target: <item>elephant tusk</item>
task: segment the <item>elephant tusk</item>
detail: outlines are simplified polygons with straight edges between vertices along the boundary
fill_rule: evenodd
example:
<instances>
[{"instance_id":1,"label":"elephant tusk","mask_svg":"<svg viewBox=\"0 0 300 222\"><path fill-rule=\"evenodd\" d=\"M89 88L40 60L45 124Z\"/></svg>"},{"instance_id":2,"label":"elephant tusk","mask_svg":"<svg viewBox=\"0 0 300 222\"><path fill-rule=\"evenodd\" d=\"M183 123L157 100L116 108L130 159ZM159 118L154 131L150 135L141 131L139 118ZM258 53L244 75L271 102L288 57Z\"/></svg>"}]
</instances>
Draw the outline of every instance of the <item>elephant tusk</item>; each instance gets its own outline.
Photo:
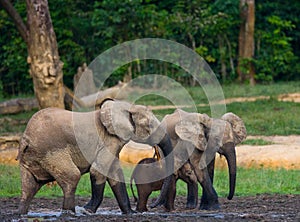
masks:
<instances>
[{"instance_id":1,"label":"elephant tusk","mask_svg":"<svg viewBox=\"0 0 300 222\"><path fill-rule=\"evenodd\" d=\"M159 163L161 169L163 167L161 162L160 159L161 161L161 156L159 150L159 146L158 145L154 145L152 148L154 149L154 154L153 158L155 158Z\"/></svg>"}]
</instances>

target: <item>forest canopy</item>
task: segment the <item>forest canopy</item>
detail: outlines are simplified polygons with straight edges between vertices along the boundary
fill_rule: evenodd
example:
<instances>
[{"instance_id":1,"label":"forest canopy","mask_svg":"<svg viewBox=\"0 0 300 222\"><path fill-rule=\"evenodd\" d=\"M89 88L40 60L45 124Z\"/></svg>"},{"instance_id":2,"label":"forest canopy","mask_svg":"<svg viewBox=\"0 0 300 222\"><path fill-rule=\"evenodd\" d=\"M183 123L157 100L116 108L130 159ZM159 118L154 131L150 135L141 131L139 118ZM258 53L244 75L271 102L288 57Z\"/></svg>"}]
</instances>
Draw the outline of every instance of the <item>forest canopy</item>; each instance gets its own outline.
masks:
<instances>
[{"instance_id":1,"label":"forest canopy","mask_svg":"<svg viewBox=\"0 0 300 222\"><path fill-rule=\"evenodd\" d=\"M168 39L181 43L194 50L206 60L222 83L228 83L238 81L237 67L238 61L238 45L241 20L239 6L239 1L233 0L175 0L122 0L85 1L79 0L52 0L48 2L52 21L57 40L59 55L63 63L64 84L73 88L73 77L76 73L78 68L84 63L88 64L101 53L111 47L126 41L147 37ZM267 83L278 81L295 80L299 79L300 67L299 59L300 53L300 2L296 0L287 1L279 0L271 1L255 0L255 10L254 55L251 59L255 69L255 79L257 83ZM27 48L25 43L8 14L0 7L0 93L4 96L33 93L33 83L28 71L30 67L27 63ZM193 85L193 79L182 70L170 64L163 64L159 61L147 61L147 65L140 61L118 69L105 84L109 86L115 84L120 80L124 80L130 67L130 71L133 78L147 73L159 73L170 76L185 85ZM12 0L14 7L25 21L26 19L26 1Z\"/></svg>"}]
</instances>

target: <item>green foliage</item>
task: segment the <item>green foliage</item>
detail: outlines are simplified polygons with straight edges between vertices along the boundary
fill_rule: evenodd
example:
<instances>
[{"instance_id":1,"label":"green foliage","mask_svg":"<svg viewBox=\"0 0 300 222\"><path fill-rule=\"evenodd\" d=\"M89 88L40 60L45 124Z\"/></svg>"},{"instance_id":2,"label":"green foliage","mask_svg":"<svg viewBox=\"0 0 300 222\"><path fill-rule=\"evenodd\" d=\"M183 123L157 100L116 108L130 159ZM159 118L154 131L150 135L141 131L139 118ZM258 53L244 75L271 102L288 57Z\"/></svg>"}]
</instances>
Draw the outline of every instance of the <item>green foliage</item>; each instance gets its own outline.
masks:
<instances>
[{"instance_id":1,"label":"green foliage","mask_svg":"<svg viewBox=\"0 0 300 222\"><path fill-rule=\"evenodd\" d=\"M32 93L32 80L29 76L28 68L29 69L26 61L27 57L27 50L26 43L22 39L11 20L11 19L4 10L0 8L0 30L1 34L0 41L0 82L2 82L1 93L3 96L16 95L20 93ZM16 10L21 14L21 16L25 17L26 9L25 3L21 1L16 1L15 6Z\"/></svg>"},{"instance_id":2,"label":"green foliage","mask_svg":"<svg viewBox=\"0 0 300 222\"><path fill-rule=\"evenodd\" d=\"M166 0L161 1L153 0L142 1L138 0L110 1L54 0L49 2L51 16L58 43L60 57L64 64L63 68L65 84L72 88L73 75L77 72L77 68L85 62L88 64L102 52L116 45L133 39L149 37L170 39L183 44L193 49L207 61L220 81L226 83L235 82L237 76L235 72L238 54L238 38L240 21L239 10L239 1L233 0L194 0L190 1L178 0L174 1ZM268 1L256 0L256 8L255 55L254 59L256 74L255 78L261 83L268 83L274 81L299 79L300 65L299 61L300 51L300 21L299 17L300 9L300 3L296 0L289 1L288 5L284 0L274 1ZM32 80L29 75L26 60L27 54L26 45L17 31L12 21L3 9L0 9L0 30L2 34L0 38L0 82L2 82L2 95L6 96L33 92ZM191 85L195 83L189 74L171 64L167 64L160 61L136 61L131 64L126 65L117 70L105 84L110 87L128 75L128 68L131 68L133 78L143 74L156 73L167 75L186 85ZM24 1L13 0L14 6L26 22L26 7Z\"/></svg>"}]
</instances>

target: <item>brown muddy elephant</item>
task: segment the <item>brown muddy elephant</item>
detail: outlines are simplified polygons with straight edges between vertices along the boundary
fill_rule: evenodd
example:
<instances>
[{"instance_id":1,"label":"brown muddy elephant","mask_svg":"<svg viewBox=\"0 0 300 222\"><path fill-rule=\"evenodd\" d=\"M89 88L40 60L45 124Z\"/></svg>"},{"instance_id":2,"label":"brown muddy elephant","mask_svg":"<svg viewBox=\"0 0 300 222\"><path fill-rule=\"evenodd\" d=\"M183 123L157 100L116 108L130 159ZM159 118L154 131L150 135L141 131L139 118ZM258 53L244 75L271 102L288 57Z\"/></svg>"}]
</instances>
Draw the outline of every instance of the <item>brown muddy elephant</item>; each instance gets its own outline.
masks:
<instances>
[{"instance_id":1,"label":"brown muddy elephant","mask_svg":"<svg viewBox=\"0 0 300 222\"><path fill-rule=\"evenodd\" d=\"M143 212L148 211L147 206L147 202L150 195L153 191L161 190L163 184L163 180L157 180L151 181L151 178L155 178L159 175L163 176L165 174L164 169L158 162L156 158L145 158L138 162L131 176L130 183L131 190L135 200L137 203L136 210L139 212ZM179 178L180 179L187 183L187 189L188 191L186 207L190 209L196 208L198 199L198 186L197 179L192 167L188 161L174 174L176 182ZM174 210L174 202L176 194L176 185L174 182L172 189L175 193L168 193L171 195L166 198L167 203L164 205L168 206L168 210ZM133 188L133 179L136 185L138 194L138 198L135 196Z\"/></svg>"},{"instance_id":2,"label":"brown muddy elephant","mask_svg":"<svg viewBox=\"0 0 300 222\"><path fill-rule=\"evenodd\" d=\"M140 143L146 143L152 145L158 144L162 149L164 155L169 155L166 165L171 172L173 169L172 146L168 136L153 113L145 106L131 104L126 102L106 100L102 104L99 110L88 112L73 112L56 108L46 108L34 114L28 123L20 142L19 154L22 188L22 194L19 207L19 214L27 214L30 202L38 190L45 184L51 181L57 181L58 185L62 188L64 197L62 209L67 211L75 212L75 190L82 174L89 172L91 181L92 191L92 199L83 207L90 212L95 212L103 200L103 194L106 181L108 182L117 200L119 206L122 212L127 214L134 212L131 208L125 185L123 172L119 164L118 157L122 148L130 139ZM171 177L166 177L161 195L166 195L170 185Z\"/></svg>"},{"instance_id":3,"label":"brown muddy elephant","mask_svg":"<svg viewBox=\"0 0 300 222\"><path fill-rule=\"evenodd\" d=\"M235 146L246 138L246 129L244 123L239 117L232 113L227 113L222 116L221 119L215 119L211 118L205 114L193 113L189 113L179 109L177 109L174 113L164 117L162 123L167 129L167 131L170 136L174 151L175 163L174 170L179 169L183 162L189 159L197 177L197 179L202 188L202 197L199 209L211 210L220 208L217 194L213 186L213 180L215 153L218 152L226 157L229 169L229 192L228 199L232 199L235 190L236 176L236 159ZM152 207L165 204L164 199L158 198L155 203L149 205ZM173 184L167 196L173 196L175 179L173 176L172 181Z\"/></svg>"}]
</instances>

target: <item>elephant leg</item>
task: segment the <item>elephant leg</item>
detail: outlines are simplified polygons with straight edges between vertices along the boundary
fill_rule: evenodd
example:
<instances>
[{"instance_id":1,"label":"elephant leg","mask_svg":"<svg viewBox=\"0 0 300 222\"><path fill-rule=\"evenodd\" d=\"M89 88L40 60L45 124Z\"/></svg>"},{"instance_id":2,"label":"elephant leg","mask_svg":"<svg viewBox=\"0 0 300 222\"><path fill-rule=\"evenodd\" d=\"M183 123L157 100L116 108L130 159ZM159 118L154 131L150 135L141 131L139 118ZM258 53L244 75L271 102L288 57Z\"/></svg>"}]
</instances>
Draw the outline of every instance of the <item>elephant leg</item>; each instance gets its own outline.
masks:
<instances>
[{"instance_id":1,"label":"elephant leg","mask_svg":"<svg viewBox=\"0 0 300 222\"><path fill-rule=\"evenodd\" d=\"M122 182L125 181L123 172L119 164L113 164L111 168L112 174L116 179L110 178L108 178L108 181L111 188L117 200L119 206L123 214L131 214L135 212L131 209L130 202L125 183L126 182Z\"/></svg>"},{"instance_id":2,"label":"elephant leg","mask_svg":"<svg viewBox=\"0 0 300 222\"><path fill-rule=\"evenodd\" d=\"M74 169L69 169L63 172L64 176L65 175L67 176L63 178L57 178L56 180L60 187L62 188L64 196L63 205L62 209L65 210L70 210L74 212L75 212L75 194L76 188L81 176L80 171L76 168Z\"/></svg>"},{"instance_id":3,"label":"elephant leg","mask_svg":"<svg viewBox=\"0 0 300 222\"><path fill-rule=\"evenodd\" d=\"M193 168L190 163L185 163L179 170L179 178L186 182L187 186L187 199L186 208L189 209L193 209L197 207L198 199L198 183L197 178L193 169Z\"/></svg>"},{"instance_id":4,"label":"elephant leg","mask_svg":"<svg viewBox=\"0 0 300 222\"><path fill-rule=\"evenodd\" d=\"M65 210L70 210L74 212L75 212L75 193L77 185L80 179L81 175L80 171L74 163L69 155L64 155L60 154L58 155L53 155L43 164L46 171L50 173L54 178L57 182L60 187L62 188L64 197L62 209Z\"/></svg>"},{"instance_id":5,"label":"elephant leg","mask_svg":"<svg viewBox=\"0 0 300 222\"><path fill-rule=\"evenodd\" d=\"M97 170L92 167L91 167L90 171L90 175L91 187L92 195L91 200L83 207L88 211L94 213L95 213L98 208L102 202L103 200L105 184L106 184L106 177L98 172Z\"/></svg>"},{"instance_id":6,"label":"elephant leg","mask_svg":"<svg viewBox=\"0 0 300 222\"><path fill-rule=\"evenodd\" d=\"M209 177L211 181L213 187L214 173L214 168L215 162L215 158L213 158L211 162L208 164L207 169ZM206 209L209 204L207 193L203 188L202 193L200 209Z\"/></svg>"},{"instance_id":7,"label":"elephant leg","mask_svg":"<svg viewBox=\"0 0 300 222\"><path fill-rule=\"evenodd\" d=\"M211 179L211 183L213 184L214 177L214 173L215 161L215 156L208 165L207 167L210 179Z\"/></svg>"},{"instance_id":8,"label":"elephant leg","mask_svg":"<svg viewBox=\"0 0 300 222\"><path fill-rule=\"evenodd\" d=\"M171 179L171 183L169 189L164 205L167 211L171 211L175 210L174 204L176 195L176 178L174 174L173 174Z\"/></svg>"},{"instance_id":9,"label":"elephant leg","mask_svg":"<svg viewBox=\"0 0 300 222\"><path fill-rule=\"evenodd\" d=\"M138 184L137 187L138 197L136 210L139 212L144 212L148 211L147 206L147 202L149 197L152 192L152 189L150 185L148 184Z\"/></svg>"},{"instance_id":10,"label":"elephant leg","mask_svg":"<svg viewBox=\"0 0 300 222\"><path fill-rule=\"evenodd\" d=\"M192 155L191 158L191 162L194 167L194 170L196 174L197 178L197 179L202 187L203 191L203 196L201 200L200 207L198 208L205 210L210 210L219 209L220 207L218 200L218 196L212 184L207 168L201 169L200 169L199 165L200 159L198 155Z\"/></svg>"},{"instance_id":11,"label":"elephant leg","mask_svg":"<svg viewBox=\"0 0 300 222\"><path fill-rule=\"evenodd\" d=\"M188 182L187 185L188 194L187 195L187 199L186 208L191 209L192 209L196 208L198 201L198 186L197 182L192 182L194 183Z\"/></svg>"},{"instance_id":12,"label":"elephant leg","mask_svg":"<svg viewBox=\"0 0 300 222\"><path fill-rule=\"evenodd\" d=\"M25 167L21 165L20 167L21 175L22 190L22 194L19 207L19 214L26 214L28 213L29 205L34 196L41 187L43 184L36 181L34 177Z\"/></svg>"}]
</instances>

